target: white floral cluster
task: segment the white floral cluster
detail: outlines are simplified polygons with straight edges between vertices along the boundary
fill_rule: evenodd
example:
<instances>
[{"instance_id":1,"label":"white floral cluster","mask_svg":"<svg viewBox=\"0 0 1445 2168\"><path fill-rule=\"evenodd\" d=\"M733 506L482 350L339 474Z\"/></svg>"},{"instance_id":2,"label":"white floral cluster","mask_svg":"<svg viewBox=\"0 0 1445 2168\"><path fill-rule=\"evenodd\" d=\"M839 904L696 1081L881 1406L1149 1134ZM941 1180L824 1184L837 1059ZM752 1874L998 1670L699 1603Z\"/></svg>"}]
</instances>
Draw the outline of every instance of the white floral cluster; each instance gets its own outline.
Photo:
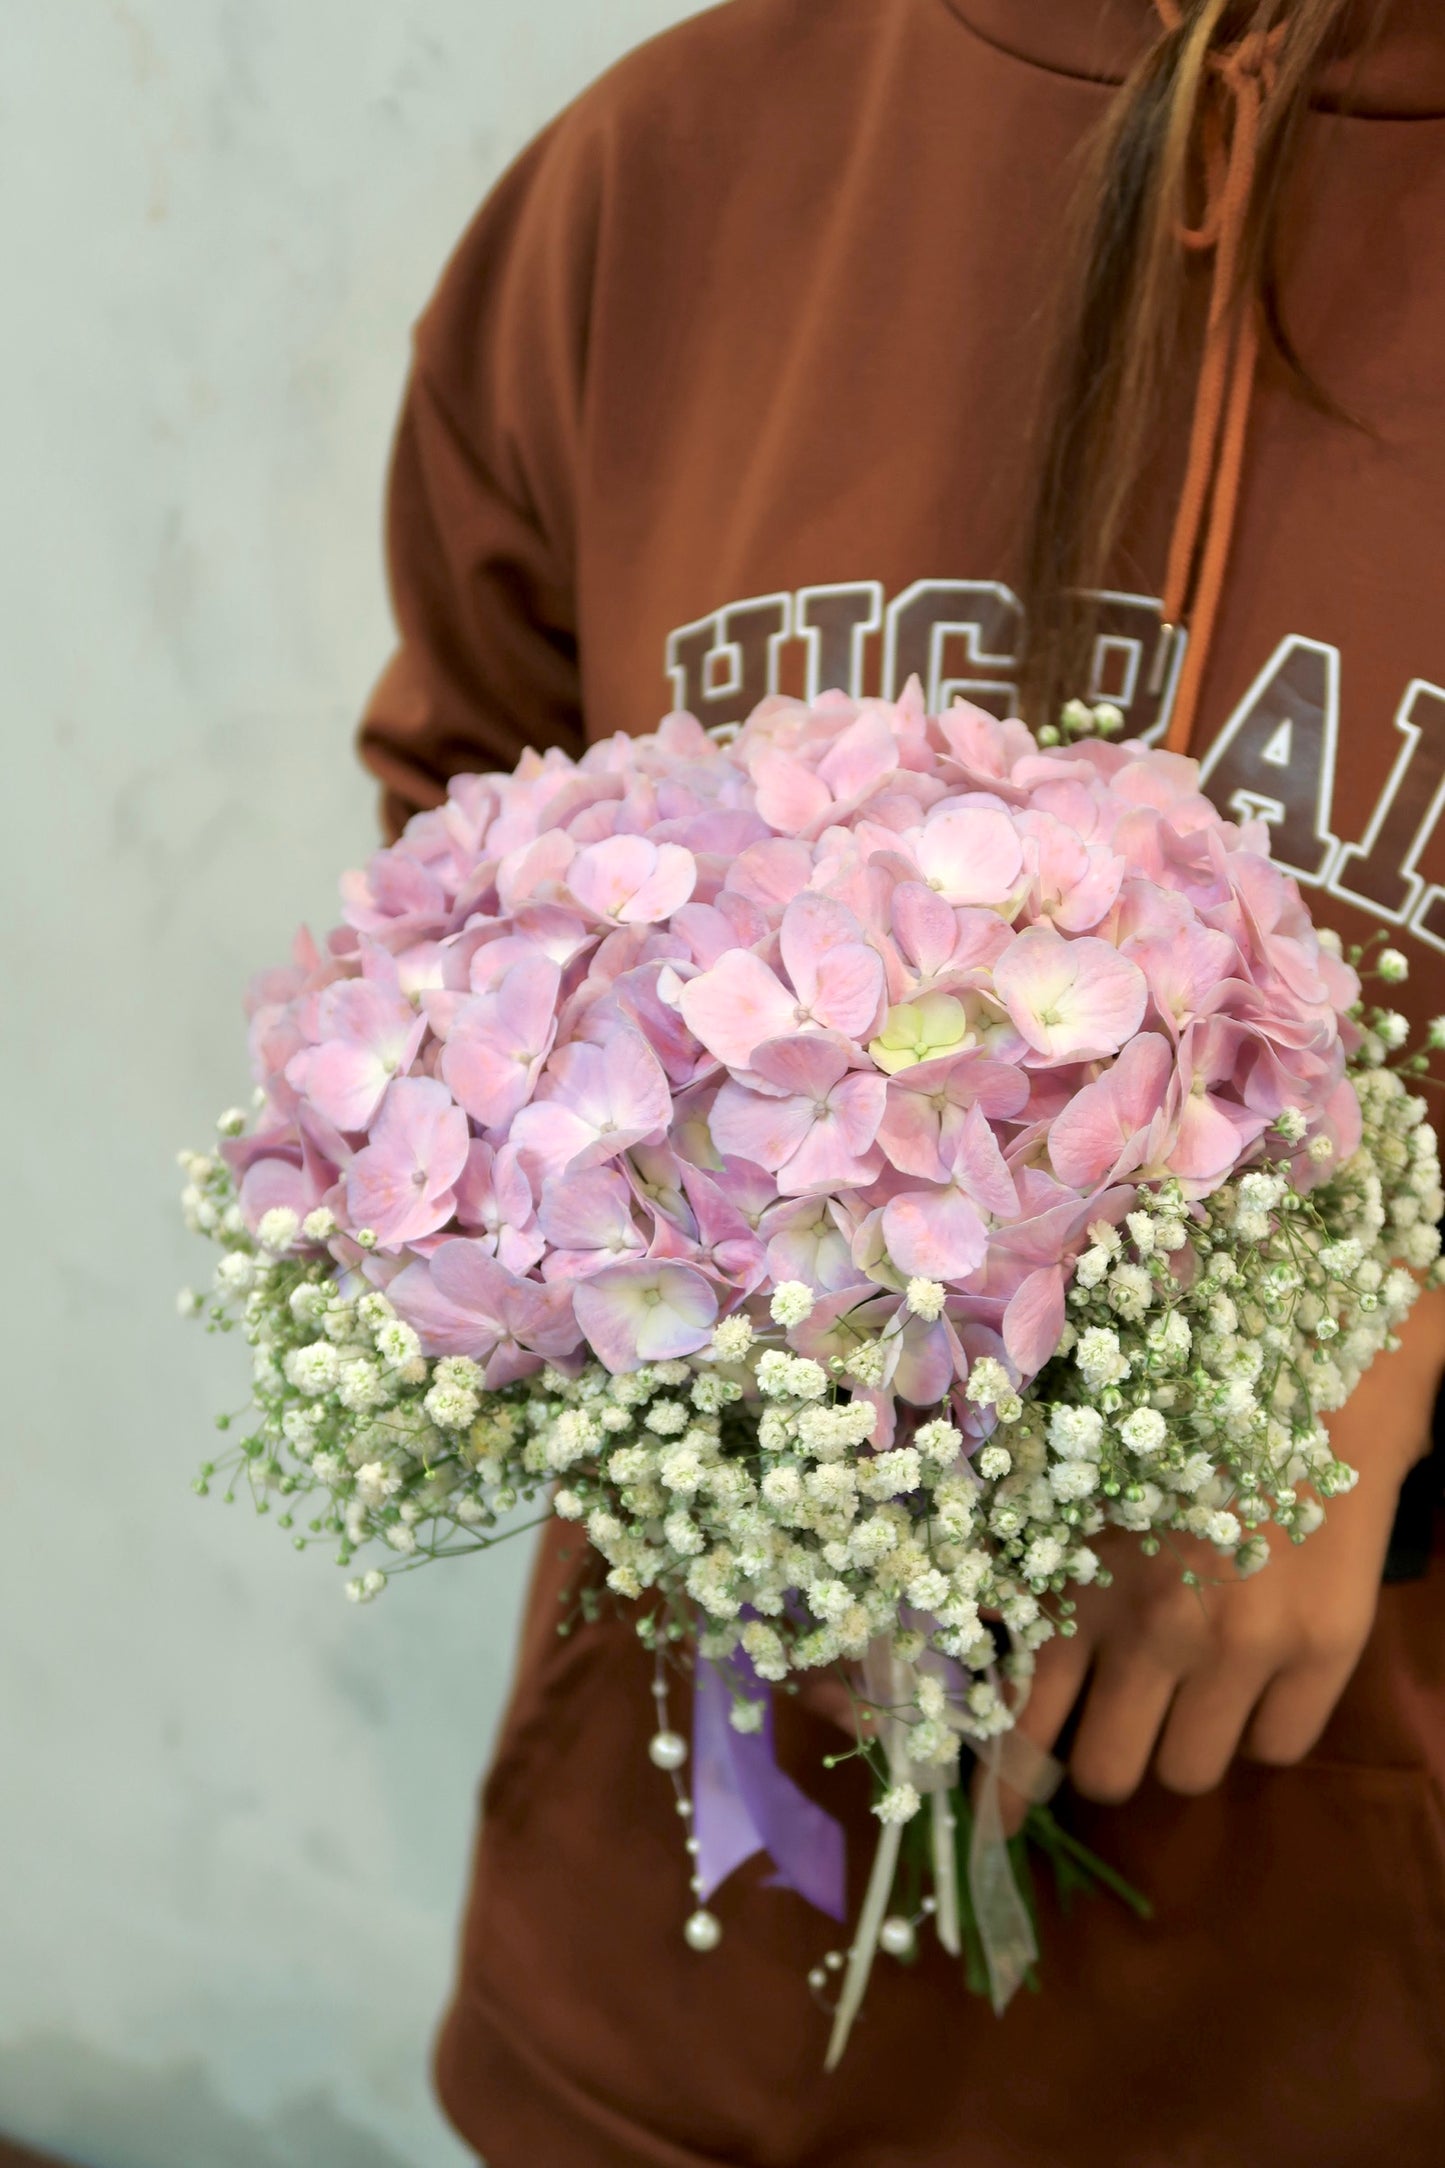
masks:
<instances>
[{"instance_id":1,"label":"white floral cluster","mask_svg":"<svg viewBox=\"0 0 1445 2168\"><path fill-rule=\"evenodd\" d=\"M579 1521L609 1564L608 1585L625 1598L657 1591L698 1623L701 1647L716 1660L741 1647L763 1679L863 1655L874 1638L889 1636L908 1661L930 1646L984 1673L998 1656L979 1607L995 1603L1021 1628L1038 1620L1038 1605L1021 1585L999 1579L982 1509L988 1488L969 1470L961 1432L943 1416L918 1423L906 1444L869 1451L877 1414L872 1402L839 1397L849 1380L840 1358L831 1367L754 1337L745 1319L724 1323L706 1354L616 1378L591 1367L575 1382L551 1375L555 1411L530 1448L531 1463L563 1477L555 1509ZM938 1717L910 1738L914 1760L947 1762L956 1751L956 1736ZM995 1685L980 1677L966 1700L970 1719L984 1733L1008 1722Z\"/></svg>"},{"instance_id":2,"label":"white floral cluster","mask_svg":"<svg viewBox=\"0 0 1445 2168\"><path fill-rule=\"evenodd\" d=\"M1375 1064L1368 1041L1353 1080L1362 1111L1363 1139L1349 1161L1305 1197L1276 1168L1261 1166L1191 1207L1173 1184L1145 1194L1120 1227L1097 1224L1077 1267L1063 1344L1013 1423L1002 1424L981 1456L997 1474L988 1519L1004 1563L1037 1587L1042 1567L1068 1573L1066 1546L1105 1519L1140 1534L1149 1550L1170 1533L1206 1539L1247 1574L1268 1561L1267 1524L1301 1541L1323 1521L1323 1500L1352 1488L1357 1474L1336 1457L1322 1417L1342 1407L1377 1354L1392 1347L1419 1291L1418 1273L1439 1273L1438 1221L1445 1208L1435 1134L1398 1072ZM1285 1143L1293 1142L1287 1114L1278 1125Z\"/></svg>"},{"instance_id":3,"label":"white floral cluster","mask_svg":"<svg viewBox=\"0 0 1445 2168\"><path fill-rule=\"evenodd\" d=\"M969 1370L962 1407L913 1413L886 1448L875 1447L876 1404L854 1392L882 1382L887 1348L860 1324L849 1351L818 1362L786 1344L814 1306L805 1284L784 1282L749 1316L727 1318L702 1353L616 1376L592 1362L572 1376L552 1367L496 1392L467 1357L430 1359L378 1289L337 1276L329 1257L284 1255L295 1228L246 1229L220 1158L185 1154L187 1220L222 1246L212 1294L182 1299L217 1330L240 1330L251 1347L254 1413L235 1459L258 1503L294 1528L296 1500L316 1495L321 1509L294 1541L336 1537L342 1563L375 1541L391 1556L347 1583L353 1599L371 1598L399 1566L482 1546L520 1500L553 1491L552 1510L584 1527L617 1597L643 1600L642 1629L694 1636L718 1660L741 1646L763 1679L861 1656L880 1635L911 1665L929 1649L972 1675L955 1714L975 1737L1009 1724L986 1614L1002 1619L1021 1660L1070 1620L1068 1590L1101 1572L1091 1541L1110 1522L1138 1533L1148 1550L1175 1534L1205 1539L1246 1573L1266 1562L1268 1524L1302 1540L1322 1520L1322 1501L1353 1485L1321 1418L1342 1405L1374 1355L1392 1345L1427 1269L1439 1270L1440 1163L1423 1106L1368 1038L1353 1077L1364 1120L1360 1149L1304 1196L1267 1162L1195 1204L1174 1183L1143 1189L1122 1224L1097 1223L1077 1264L1060 1351L1021 1397L1001 1362L983 1357ZM941 1712L919 1711L908 1748L915 1763L948 1762L957 1738ZM928 1317L933 1284L910 1285L909 1307ZM1287 1112L1276 1126L1282 1148L1295 1144Z\"/></svg>"},{"instance_id":4,"label":"white floral cluster","mask_svg":"<svg viewBox=\"0 0 1445 2168\"><path fill-rule=\"evenodd\" d=\"M280 1526L295 1530L299 1505L310 1497L321 1509L292 1538L299 1550L314 1540L335 1539L343 1566L364 1546L380 1542L392 1556L346 1584L352 1601L370 1600L399 1565L485 1546L498 1522L545 1483L524 1469L523 1452L536 1403L525 1387L484 1392L480 1367L465 1357L424 1358L417 1335L376 1288L339 1278L330 1256L282 1255L296 1239L294 1214L269 1215L252 1238L236 1205L230 1172L215 1156L185 1152L182 1208L188 1225L222 1245L210 1294L185 1290L178 1306L216 1331L241 1333L250 1348L252 1404L243 1435L227 1462L263 1513L278 1503ZM195 1488L205 1493L218 1472L217 1461L205 1462ZM305 1232L318 1243L329 1232L318 1224ZM237 1428L233 1418L221 1417L218 1428Z\"/></svg>"}]
</instances>

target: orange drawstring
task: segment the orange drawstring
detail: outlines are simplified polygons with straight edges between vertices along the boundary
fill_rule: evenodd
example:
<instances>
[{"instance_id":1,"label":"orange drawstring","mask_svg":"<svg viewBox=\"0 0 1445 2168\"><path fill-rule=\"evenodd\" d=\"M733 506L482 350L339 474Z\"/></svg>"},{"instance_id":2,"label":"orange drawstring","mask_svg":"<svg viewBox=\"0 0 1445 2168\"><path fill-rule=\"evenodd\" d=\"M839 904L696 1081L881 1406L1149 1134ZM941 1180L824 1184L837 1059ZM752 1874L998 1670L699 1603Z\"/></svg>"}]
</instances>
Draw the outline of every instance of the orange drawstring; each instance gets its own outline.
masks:
<instances>
[{"instance_id":1,"label":"orange drawstring","mask_svg":"<svg viewBox=\"0 0 1445 2168\"><path fill-rule=\"evenodd\" d=\"M1283 24L1266 34L1252 33L1228 49L1210 54L1207 64L1232 101L1233 117L1226 151L1216 135L1205 136L1206 204L1200 226L1180 232L1183 246L1215 254L1204 350L1196 392L1185 478L1168 557L1153 689L1163 691L1177 636L1187 625L1188 641L1164 743L1172 751L1188 750L1223 587L1234 527L1260 340L1259 307L1253 300L1242 314L1235 308L1239 254L1254 184L1261 110L1272 88ZM1183 22L1177 0L1154 0L1167 30L1177 31Z\"/></svg>"}]
</instances>

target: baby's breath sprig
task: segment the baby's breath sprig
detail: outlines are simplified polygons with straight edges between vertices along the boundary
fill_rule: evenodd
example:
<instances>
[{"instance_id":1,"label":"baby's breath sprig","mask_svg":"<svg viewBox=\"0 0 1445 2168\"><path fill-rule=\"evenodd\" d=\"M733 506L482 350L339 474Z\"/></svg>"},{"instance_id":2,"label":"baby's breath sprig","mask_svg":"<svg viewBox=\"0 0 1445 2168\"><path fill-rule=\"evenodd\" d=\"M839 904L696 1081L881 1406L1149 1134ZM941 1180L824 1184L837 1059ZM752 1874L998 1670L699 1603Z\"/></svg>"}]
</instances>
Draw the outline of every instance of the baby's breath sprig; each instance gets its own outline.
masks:
<instances>
[{"instance_id":1,"label":"baby's breath sprig","mask_svg":"<svg viewBox=\"0 0 1445 2168\"><path fill-rule=\"evenodd\" d=\"M1260 1160L1201 1203L1172 1180L1143 1185L1120 1223L1096 1222L1076 1263L1059 1350L1022 1393L1003 1360L980 1356L948 1405L901 1411L896 1435L877 1436L878 1410L898 1348L894 1329L877 1330L872 1296L817 1334L813 1289L789 1280L719 1323L704 1350L614 1376L594 1361L574 1373L550 1367L495 1391L466 1356L429 1357L381 1290L335 1268L323 1215L270 1214L250 1233L219 1155L185 1154L187 1221L221 1248L210 1293L188 1292L180 1307L214 1332L241 1332L253 1361L251 1405L219 1421L230 1450L202 1464L199 1490L224 1473L302 1547L333 1542L353 1600L370 1601L394 1574L498 1542L524 1503L576 1524L602 1559L609 1596L637 1606L638 1632L657 1650L691 1642L716 1662L742 1650L765 1683L860 1659L881 1637L911 1666L928 1653L961 1668L961 1728L984 1740L1011 1724L990 1617L1003 1621L1020 1663L1053 1634L1073 1632L1072 1588L1107 1578L1093 1540L1110 1524L1135 1532L1148 1552L1185 1535L1202 1539L1243 1574L1265 1563L1271 1526L1301 1542L1356 1477L1334 1452L1326 1424L1378 1352L1394 1345L1424 1275L1438 1276L1442 1195L1435 1133L1373 1022L1351 1064L1362 1141L1342 1165L1284 1108L1263 1141ZM943 1287L914 1278L899 1312L931 1323L943 1313ZM755 1725L761 1704L738 1694L732 1721ZM1301 1150L1314 1186L1290 1178Z\"/></svg>"},{"instance_id":2,"label":"baby's breath sprig","mask_svg":"<svg viewBox=\"0 0 1445 2168\"><path fill-rule=\"evenodd\" d=\"M1044 749L1066 745L1091 736L1107 739L1121 736L1126 726L1125 714L1116 704L1107 700L1092 704L1080 699L1071 699L1061 708L1058 725L1044 725L1036 733L1037 741Z\"/></svg>"}]
</instances>

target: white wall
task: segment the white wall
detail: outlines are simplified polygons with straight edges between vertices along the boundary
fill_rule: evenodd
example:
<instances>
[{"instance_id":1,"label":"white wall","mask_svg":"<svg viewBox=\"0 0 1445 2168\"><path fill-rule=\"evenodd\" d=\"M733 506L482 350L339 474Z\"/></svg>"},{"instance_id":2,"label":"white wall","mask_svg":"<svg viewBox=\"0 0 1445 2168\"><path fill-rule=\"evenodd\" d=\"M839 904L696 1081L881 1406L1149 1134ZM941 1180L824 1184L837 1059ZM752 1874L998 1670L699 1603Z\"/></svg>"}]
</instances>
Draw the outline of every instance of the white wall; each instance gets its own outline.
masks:
<instances>
[{"instance_id":1,"label":"white wall","mask_svg":"<svg viewBox=\"0 0 1445 2168\"><path fill-rule=\"evenodd\" d=\"M438 1567L356 1613L326 1555L292 1556L283 1534L187 1489L236 1362L173 1316L172 1293L203 1261L174 1218L175 1147L206 1140L215 1111L245 1093L239 990L250 969L281 957L296 921L331 922L335 875L372 847L372 794L349 752L350 725L388 645L378 534L381 478L411 322L460 226L499 169L551 112L624 48L695 8L669 0L47 0L6 7L0 42L0 609L8 843L0 857L5 956L5 1404L0 1480L0 2130L104 2168L437 2168L463 2159L426 2094L427 2039L445 1993L477 1779L505 1684L524 1556Z\"/></svg>"}]
</instances>

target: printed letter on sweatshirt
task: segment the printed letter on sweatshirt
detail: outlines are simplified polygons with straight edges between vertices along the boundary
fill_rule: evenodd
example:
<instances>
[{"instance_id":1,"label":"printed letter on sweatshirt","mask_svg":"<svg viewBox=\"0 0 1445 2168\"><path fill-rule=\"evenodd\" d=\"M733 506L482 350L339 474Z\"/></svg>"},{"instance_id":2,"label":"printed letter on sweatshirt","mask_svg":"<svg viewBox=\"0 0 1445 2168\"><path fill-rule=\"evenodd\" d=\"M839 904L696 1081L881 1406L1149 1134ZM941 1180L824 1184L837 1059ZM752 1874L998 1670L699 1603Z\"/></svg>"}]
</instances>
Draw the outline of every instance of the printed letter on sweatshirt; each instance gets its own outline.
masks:
<instances>
[{"instance_id":1,"label":"printed letter on sweatshirt","mask_svg":"<svg viewBox=\"0 0 1445 2168\"><path fill-rule=\"evenodd\" d=\"M883 697L895 700L914 673L922 680L929 713L940 713L959 696L1002 716L1017 712L1017 687L1015 677L1022 613L1017 596L1003 583L982 581L933 582L920 580L899 594L889 606L886 618Z\"/></svg>"},{"instance_id":2,"label":"printed letter on sweatshirt","mask_svg":"<svg viewBox=\"0 0 1445 2168\"><path fill-rule=\"evenodd\" d=\"M1426 884L1416 869L1435 829L1445 795L1445 691L1418 679L1410 683L1394 722L1402 741L1386 786L1360 845L1346 847L1329 884L1332 891L1398 924L1409 918Z\"/></svg>"},{"instance_id":3,"label":"printed letter on sweatshirt","mask_svg":"<svg viewBox=\"0 0 1445 2168\"><path fill-rule=\"evenodd\" d=\"M798 591L795 602L795 625L807 651L806 699L813 702L823 691L842 690L857 699L865 696L866 643L870 634L880 630L883 620L884 589L878 581L807 587Z\"/></svg>"},{"instance_id":4,"label":"printed letter on sweatshirt","mask_svg":"<svg viewBox=\"0 0 1445 2168\"><path fill-rule=\"evenodd\" d=\"M756 705L778 688L778 650L789 635L792 597L786 593L740 601L669 635L667 646L667 671L673 682L675 706L696 716L705 726L742 722Z\"/></svg>"},{"instance_id":5,"label":"printed letter on sweatshirt","mask_svg":"<svg viewBox=\"0 0 1445 2168\"><path fill-rule=\"evenodd\" d=\"M1151 742L1160 734L1172 703L1184 651L1182 642L1172 642L1167 682L1151 690L1151 677L1158 652L1162 605L1158 598L1110 590L1092 591L1097 611L1093 659L1089 684L1078 691L1091 702L1110 701L1125 713L1127 736Z\"/></svg>"},{"instance_id":6,"label":"printed letter on sweatshirt","mask_svg":"<svg viewBox=\"0 0 1445 2168\"><path fill-rule=\"evenodd\" d=\"M1339 653L1335 647L1296 635L1282 641L1200 763L1202 784L1220 811L1240 819L1261 818L1272 827L1272 856L1301 881L1314 885L1326 879L1338 847L1330 826L1339 708Z\"/></svg>"}]
</instances>

